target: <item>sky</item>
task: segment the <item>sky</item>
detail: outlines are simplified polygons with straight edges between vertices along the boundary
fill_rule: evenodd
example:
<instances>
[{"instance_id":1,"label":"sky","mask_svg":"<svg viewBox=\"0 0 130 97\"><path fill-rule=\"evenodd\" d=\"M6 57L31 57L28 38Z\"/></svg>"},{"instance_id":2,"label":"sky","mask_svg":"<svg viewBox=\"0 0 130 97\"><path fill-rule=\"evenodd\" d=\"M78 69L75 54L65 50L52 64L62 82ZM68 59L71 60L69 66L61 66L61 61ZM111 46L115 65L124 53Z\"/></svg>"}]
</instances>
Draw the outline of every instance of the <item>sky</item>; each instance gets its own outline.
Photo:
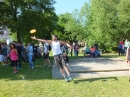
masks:
<instances>
[{"instance_id":1,"label":"sky","mask_svg":"<svg viewBox=\"0 0 130 97\"><path fill-rule=\"evenodd\" d=\"M62 14L63 14L67 12L71 13L72 12L76 9L80 10L82 6L83 6L85 2L89 2L89 0L55 0L56 2L55 6L54 4L56 14L59 14L57 15Z\"/></svg>"}]
</instances>

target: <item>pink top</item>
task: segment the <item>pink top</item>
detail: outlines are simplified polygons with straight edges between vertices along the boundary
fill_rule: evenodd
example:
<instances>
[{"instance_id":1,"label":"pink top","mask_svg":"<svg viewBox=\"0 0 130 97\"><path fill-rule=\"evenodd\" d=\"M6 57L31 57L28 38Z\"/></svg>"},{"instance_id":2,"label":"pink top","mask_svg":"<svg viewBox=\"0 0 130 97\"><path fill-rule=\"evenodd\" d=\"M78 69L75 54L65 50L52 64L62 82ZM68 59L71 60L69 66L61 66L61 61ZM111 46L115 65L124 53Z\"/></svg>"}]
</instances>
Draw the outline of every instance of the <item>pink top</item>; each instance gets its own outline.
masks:
<instances>
[{"instance_id":1,"label":"pink top","mask_svg":"<svg viewBox=\"0 0 130 97\"><path fill-rule=\"evenodd\" d=\"M13 50L12 50L10 54L11 56L11 60L15 61L18 60L18 56L16 52Z\"/></svg>"},{"instance_id":2,"label":"pink top","mask_svg":"<svg viewBox=\"0 0 130 97\"><path fill-rule=\"evenodd\" d=\"M92 53L95 52L95 48L93 47L94 48L90 48L90 50Z\"/></svg>"}]
</instances>

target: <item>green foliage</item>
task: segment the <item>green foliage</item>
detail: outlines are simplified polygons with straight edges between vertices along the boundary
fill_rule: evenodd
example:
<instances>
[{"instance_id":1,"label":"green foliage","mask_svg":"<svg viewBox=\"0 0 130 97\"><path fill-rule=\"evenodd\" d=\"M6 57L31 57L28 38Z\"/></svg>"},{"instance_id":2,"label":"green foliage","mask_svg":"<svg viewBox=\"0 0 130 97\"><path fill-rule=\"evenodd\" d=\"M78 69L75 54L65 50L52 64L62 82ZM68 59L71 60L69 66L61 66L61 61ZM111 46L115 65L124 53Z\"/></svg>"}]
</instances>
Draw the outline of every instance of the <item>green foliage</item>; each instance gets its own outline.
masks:
<instances>
[{"instance_id":1,"label":"green foliage","mask_svg":"<svg viewBox=\"0 0 130 97\"><path fill-rule=\"evenodd\" d=\"M117 12L116 5L117 6L119 2L118 1L120 0L110 0L106 1L102 0L92 0L92 5L90 6L91 12L91 17L90 15L91 20L90 20L91 22L89 26L91 34L91 39L92 39L96 41L100 44L100 47L104 49L111 50L112 47L117 46L117 42L120 40L117 33L118 33L117 25L118 23L118 19ZM115 6L111 6L114 5L115 5Z\"/></svg>"},{"instance_id":2,"label":"green foliage","mask_svg":"<svg viewBox=\"0 0 130 97\"><path fill-rule=\"evenodd\" d=\"M73 42L82 42L82 41L86 43L90 46L92 46L96 40L98 43L100 48L106 50L104 51L110 52L114 50L116 50L118 43L121 40L125 40L127 37L129 40L130 32L130 0L92 0L88 3L84 3L83 7L79 10L75 9L72 13L68 13L62 14L57 17L56 13L55 15L53 4L55 4L55 0L4 0L4 2L0 1L0 7L1 5L0 12L0 25L7 25L11 30L13 32L17 33L17 38L18 40L22 39L25 43L26 42L30 41L30 36L33 35L28 32L32 29L36 29L37 31L34 35L35 35L40 38L44 38L51 39L51 34L56 34L63 40Z\"/></svg>"},{"instance_id":3,"label":"green foliage","mask_svg":"<svg viewBox=\"0 0 130 97\"><path fill-rule=\"evenodd\" d=\"M54 9L53 4L55 4L55 1L53 0L3 0L5 1L0 1L0 6L2 6L1 10L0 11L0 17L3 23L5 24L4 19L6 21L6 25L10 28L12 32L16 32L17 34L17 38L20 42L21 39L25 42L29 41L29 37L30 37L29 31L34 28L38 30L37 31L36 35L41 38L42 37L43 39L43 36L47 38L54 29L57 19L57 17L55 13L54 14Z\"/></svg>"},{"instance_id":4,"label":"green foliage","mask_svg":"<svg viewBox=\"0 0 130 97\"><path fill-rule=\"evenodd\" d=\"M130 32L130 1L128 0L120 0L120 2L118 6L117 6L119 21L118 20L119 25L118 23L119 34L120 33L119 37L121 37L121 39L129 38Z\"/></svg>"},{"instance_id":5,"label":"green foliage","mask_svg":"<svg viewBox=\"0 0 130 97\"><path fill-rule=\"evenodd\" d=\"M13 41L17 41L17 33L11 33L10 37Z\"/></svg>"},{"instance_id":6,"label":"green foliage","mask_svg":"<svg viewBox=\"0 0 130 97\"><path fill-rule=\"evenodd\" d=\"M66 39L64 35L68 34L68 40L77 41L82 41L86 42L89 46L92 46L96 40L98 43L100 48L103 49L108 52L117 51L117 49L116 49L120 40L125 40L127 37L129 40L130 32L130 0L90 0L89 4L85 3L83 7L82 7L80 11L76 10L75 10L71 13L66 13L59 16L59 18L58 23L60 28L63 28L61 29L56 29L58 30L57 33L61 33L62 31L61 37L64 39Z\"/></svg>"},{"instance_id":7,"label":"green foliage","mask_svg":"<svg viewBox=\"0 0 130 97\"><path fill-rule=\"evenodd\" d=\"M5 40L4 39L0 39L0 44L5 42Z\"/></svg>"}]
</instances>

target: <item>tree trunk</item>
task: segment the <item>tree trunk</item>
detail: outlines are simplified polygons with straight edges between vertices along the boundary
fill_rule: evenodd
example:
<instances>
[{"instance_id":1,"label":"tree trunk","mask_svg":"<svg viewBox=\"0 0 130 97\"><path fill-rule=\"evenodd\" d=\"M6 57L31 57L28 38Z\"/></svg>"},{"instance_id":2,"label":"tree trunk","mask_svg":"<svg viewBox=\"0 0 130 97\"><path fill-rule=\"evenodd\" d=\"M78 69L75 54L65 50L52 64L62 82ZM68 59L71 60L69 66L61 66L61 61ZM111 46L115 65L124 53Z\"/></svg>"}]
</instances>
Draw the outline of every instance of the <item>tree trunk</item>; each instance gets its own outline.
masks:
<instances>
[{"instance_id":1,"label":"tree trunk","mask_svg":"<svg viewBox=\"0 0 130 97\"><path fill-rule=\"evenodd\" d=\"M21 42L21 39L20 34L17 30L17 41L20 42Z\"/></svg>"}]
</instances>

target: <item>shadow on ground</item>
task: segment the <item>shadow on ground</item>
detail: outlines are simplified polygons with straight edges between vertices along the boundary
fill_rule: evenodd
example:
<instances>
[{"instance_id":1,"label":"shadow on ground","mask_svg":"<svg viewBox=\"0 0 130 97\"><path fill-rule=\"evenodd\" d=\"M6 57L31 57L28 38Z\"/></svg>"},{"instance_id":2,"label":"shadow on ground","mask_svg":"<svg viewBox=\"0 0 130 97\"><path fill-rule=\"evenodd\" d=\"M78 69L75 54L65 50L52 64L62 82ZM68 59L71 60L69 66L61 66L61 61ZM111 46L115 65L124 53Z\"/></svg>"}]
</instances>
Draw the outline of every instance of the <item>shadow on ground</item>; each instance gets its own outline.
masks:
<instances>
[{"instance_id":1,"label":"shadow on ground","mask_svg":"<svg viewBox=\"0 0 130 97\"><path fill-rule=\"evenodd\" d=\"M104 77L102 78L93 78L89 79L91 78L87 79L84 79L74 80L74 83L77 84L83 82L92 82L99 81L99 80L103 82L110 81L108 80L114 81L118 81L117 77Z\"/></svg>"},{"instance_id":2,"label":"shadow on ground","mask_svg":"<svg viewBox=\"0 0 130 97\"><path fill-rule=\"evenodd\" d=\"M18 73L14 74L13 71L13 69L10 65L7 67L3 65L0 65L0 73L1 71L0 76L0 80L2 79L6 81L12 80L16 81L14 80L27 80L32 81L39 80L50 79L51 81L52 77L52 68L46 68L48 67L44 68L43 65L43 58L39 58L35 59L38 60L34 62L35 68L33 69L27 68L29 67L29 63L28 62L24 63L23 61L22 66L22 68L20 69L18 69ZM51 62L53 61L53 57L50 57Z\"/></svg>"}]
</instances>

